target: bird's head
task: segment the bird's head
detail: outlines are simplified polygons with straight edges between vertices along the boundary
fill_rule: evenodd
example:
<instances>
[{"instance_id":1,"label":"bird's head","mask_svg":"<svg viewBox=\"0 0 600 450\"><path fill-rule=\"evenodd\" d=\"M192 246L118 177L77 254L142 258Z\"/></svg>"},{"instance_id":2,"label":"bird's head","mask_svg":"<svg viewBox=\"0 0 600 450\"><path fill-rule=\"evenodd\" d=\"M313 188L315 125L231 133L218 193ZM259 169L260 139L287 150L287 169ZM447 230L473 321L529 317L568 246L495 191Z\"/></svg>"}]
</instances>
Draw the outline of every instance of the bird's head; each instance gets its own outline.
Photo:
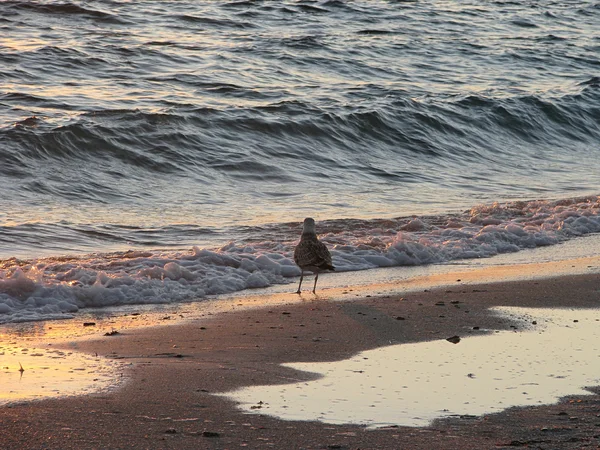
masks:
<instances>
[{"instance_id":1,"label":"bird's head","mask_svg":"<svg viewBox=\"0 0 600 450\"><path fill-rule=\"evenodd\" d=\"M303 233L316 233L316 227L315 222L313 218L305 218L303 225Z\"/></svg>"}]
</instances>

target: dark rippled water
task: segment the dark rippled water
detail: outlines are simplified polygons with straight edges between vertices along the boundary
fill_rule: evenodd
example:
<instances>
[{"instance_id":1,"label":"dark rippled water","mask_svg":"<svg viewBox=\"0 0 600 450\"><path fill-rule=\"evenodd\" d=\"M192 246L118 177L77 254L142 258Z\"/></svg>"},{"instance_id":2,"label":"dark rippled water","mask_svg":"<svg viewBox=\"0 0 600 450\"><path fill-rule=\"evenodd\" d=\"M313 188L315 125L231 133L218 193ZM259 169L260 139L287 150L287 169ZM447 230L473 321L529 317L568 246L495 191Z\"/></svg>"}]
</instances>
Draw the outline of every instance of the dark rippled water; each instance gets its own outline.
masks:
<instances>
[{"instance_id":1,"label":"dark rippled water","mask_svg":"<svg viewBox=\"0 0 600 450\"><path fill-rule=\"evenodd\" d=\"M600 169L600 4L596 1L146 1L92 1L0 1L0 258L33 258L34 263L3 262L0 282L15 276L15 267L33 268L40 256L134 250L187 250L202 259L202 247L213 250L233 241L218 252L242 252L251 259L266 252L287 258L303 217L314 216L337 250L333 257L347 270L381 265L430 263L552 244L573 236L597 231ZM479 236L482 227L501 225L509 238ZM143 267L166 267L173 258L181 263L181 255L154 260L151 252ZM459 252L448 241L432 242L459 229ZM366 241L386 258L359 253ZM52 274L62 281L73 267L60 267ZM92 284L103 278L95 272L80 283ZM401 246L419 241L424 254ZM278 281L251 281L232 290ZM169 266L168 275L178 279L179 269ZM384 253L402 247L403 255ZM30 275L40 287L49 284ZM203 293L230 290L204 288ZM132 256L121 254L119 265Z\"/></svg>"},{"instance_id":2,"label":"dark rippled water","mask_svg":"<svg viewBox=\"0 0 600 450\"><path fill-rule=\"evenodd\" d=\"M209 240L226 227L295 221L312 214L320 220L344 217L387 217L452 210L508 199L550 198L597 193L600 180L600 4L595 1L546 2L477 1L180 1L116 2L4 1L0 5L0 224L20 227L17 234L0 240L1 255L35 246L60 250L89 250L129 242L147 245Z\"/></svg>"}]
</instances>

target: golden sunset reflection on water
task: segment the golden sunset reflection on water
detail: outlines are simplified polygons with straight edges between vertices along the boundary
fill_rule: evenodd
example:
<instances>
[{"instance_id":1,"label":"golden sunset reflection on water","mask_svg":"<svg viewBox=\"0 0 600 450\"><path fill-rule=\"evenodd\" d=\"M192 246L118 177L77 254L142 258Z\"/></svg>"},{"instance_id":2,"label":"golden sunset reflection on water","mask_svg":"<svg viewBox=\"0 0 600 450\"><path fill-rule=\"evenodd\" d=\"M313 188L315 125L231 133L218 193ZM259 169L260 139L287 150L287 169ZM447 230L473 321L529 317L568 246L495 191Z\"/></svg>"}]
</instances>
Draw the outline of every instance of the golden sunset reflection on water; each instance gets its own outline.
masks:
<instances>
[{"instance_id":1,"label":"golden sunset reflection on water","mask_svg":"<svg viewBox=\"0 0 600 450\"><path fill-rule=\"evenodd\" d=\"M116 385L121 379L122 372L121 364L98 356L52 348L52 346L40 347L23 347L9 343L0 345L0 405L17 401L26 401L47 398L86 394L105 390Z\"/></svg>"},{"instance_id":2,"label":"golden sunset reflection on water","mask_svg":"<svg viewBox=\"0 0 600 450\"><path fill-rule=\"evenodd\" d=\"M12 39L8 37L0 37L0 48L4 48L8 50L16 51L21 52L30 51L34 51L47 45L48 45L48 41L46 40L31 37L25 40L21 39Z\"/></svg>"}]
</instances>

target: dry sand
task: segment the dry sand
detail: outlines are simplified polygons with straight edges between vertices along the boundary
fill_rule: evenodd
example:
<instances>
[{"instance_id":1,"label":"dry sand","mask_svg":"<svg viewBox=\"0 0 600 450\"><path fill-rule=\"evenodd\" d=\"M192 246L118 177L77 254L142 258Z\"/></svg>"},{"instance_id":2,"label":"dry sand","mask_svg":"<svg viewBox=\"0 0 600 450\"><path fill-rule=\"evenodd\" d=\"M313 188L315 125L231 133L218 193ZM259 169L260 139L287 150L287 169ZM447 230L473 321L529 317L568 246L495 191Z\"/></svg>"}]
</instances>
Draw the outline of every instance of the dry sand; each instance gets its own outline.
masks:
<instances>
[{"instance_id":1,"label":"dry sand","mask_svg":"<svg viewBox=\"0 0 600 450\"><path fill-rule=\"evenodd\" d=\"M308 295L302 303L230 312L171 326L125 330L117 335L72 343L73 348L133 363L127 373L131 380L115 392L24 403L0 408L0 449L118 449L123 448L224 449L247 448L305 449L470 449L524 448L563 449L600 447L600 395L565 398L557 405L510 409L493 415L438 420L426 428L397 427L369 430L359 426L280 420L264 415L242 414L228 398L210 395L248 385L292 382L307 379L309 375L279 366L284 362L330 361L346 358L360 351L394 343L405 343L482 333L472 328L508 330L513 324L487 312L493 306L564 307L600 307L600 278L596 275L580 275L533 281L506 282L472 286L455 280L455 286L398 296L361 296L348 301L327 301L327 291L321 292L321 299Z\"/></svg>"}]
</instances>

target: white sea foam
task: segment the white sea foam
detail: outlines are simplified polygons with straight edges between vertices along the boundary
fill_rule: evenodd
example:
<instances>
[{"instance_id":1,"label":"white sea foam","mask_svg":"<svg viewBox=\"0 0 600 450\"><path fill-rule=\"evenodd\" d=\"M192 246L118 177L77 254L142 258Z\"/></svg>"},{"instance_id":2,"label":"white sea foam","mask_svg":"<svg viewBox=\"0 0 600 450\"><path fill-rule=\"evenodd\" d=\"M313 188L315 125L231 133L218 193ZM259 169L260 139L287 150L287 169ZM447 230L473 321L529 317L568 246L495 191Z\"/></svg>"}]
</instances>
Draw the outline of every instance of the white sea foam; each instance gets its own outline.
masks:
<instances>
[{"instance_id":1,"label":"white sea foam","mask_svg":"<svg viewBox=\"0 0 600 450\"><path fill-rule=\"evenodd\" d=\"M152 304L194 301L208 296L292 282L301 273L291 258L296 241L277 242L267 240L251 244L232 242L219 249L201 249L197 247L181 252L137 251L89 255L85 257L61 257L24 261L9 259L0 262L0 323L72 317L82 308L138 304ZM336 271L351 271L394 266L431 264L470 258L483 258L524 249L556 244L572 238L600 231L600 197L593 196L559 201L532 201L478 206L461 215L455 215L367 222L341 221L342 226L326 227L327 232L320 237L330 247Z\"/></svg>"}]
</instances>

